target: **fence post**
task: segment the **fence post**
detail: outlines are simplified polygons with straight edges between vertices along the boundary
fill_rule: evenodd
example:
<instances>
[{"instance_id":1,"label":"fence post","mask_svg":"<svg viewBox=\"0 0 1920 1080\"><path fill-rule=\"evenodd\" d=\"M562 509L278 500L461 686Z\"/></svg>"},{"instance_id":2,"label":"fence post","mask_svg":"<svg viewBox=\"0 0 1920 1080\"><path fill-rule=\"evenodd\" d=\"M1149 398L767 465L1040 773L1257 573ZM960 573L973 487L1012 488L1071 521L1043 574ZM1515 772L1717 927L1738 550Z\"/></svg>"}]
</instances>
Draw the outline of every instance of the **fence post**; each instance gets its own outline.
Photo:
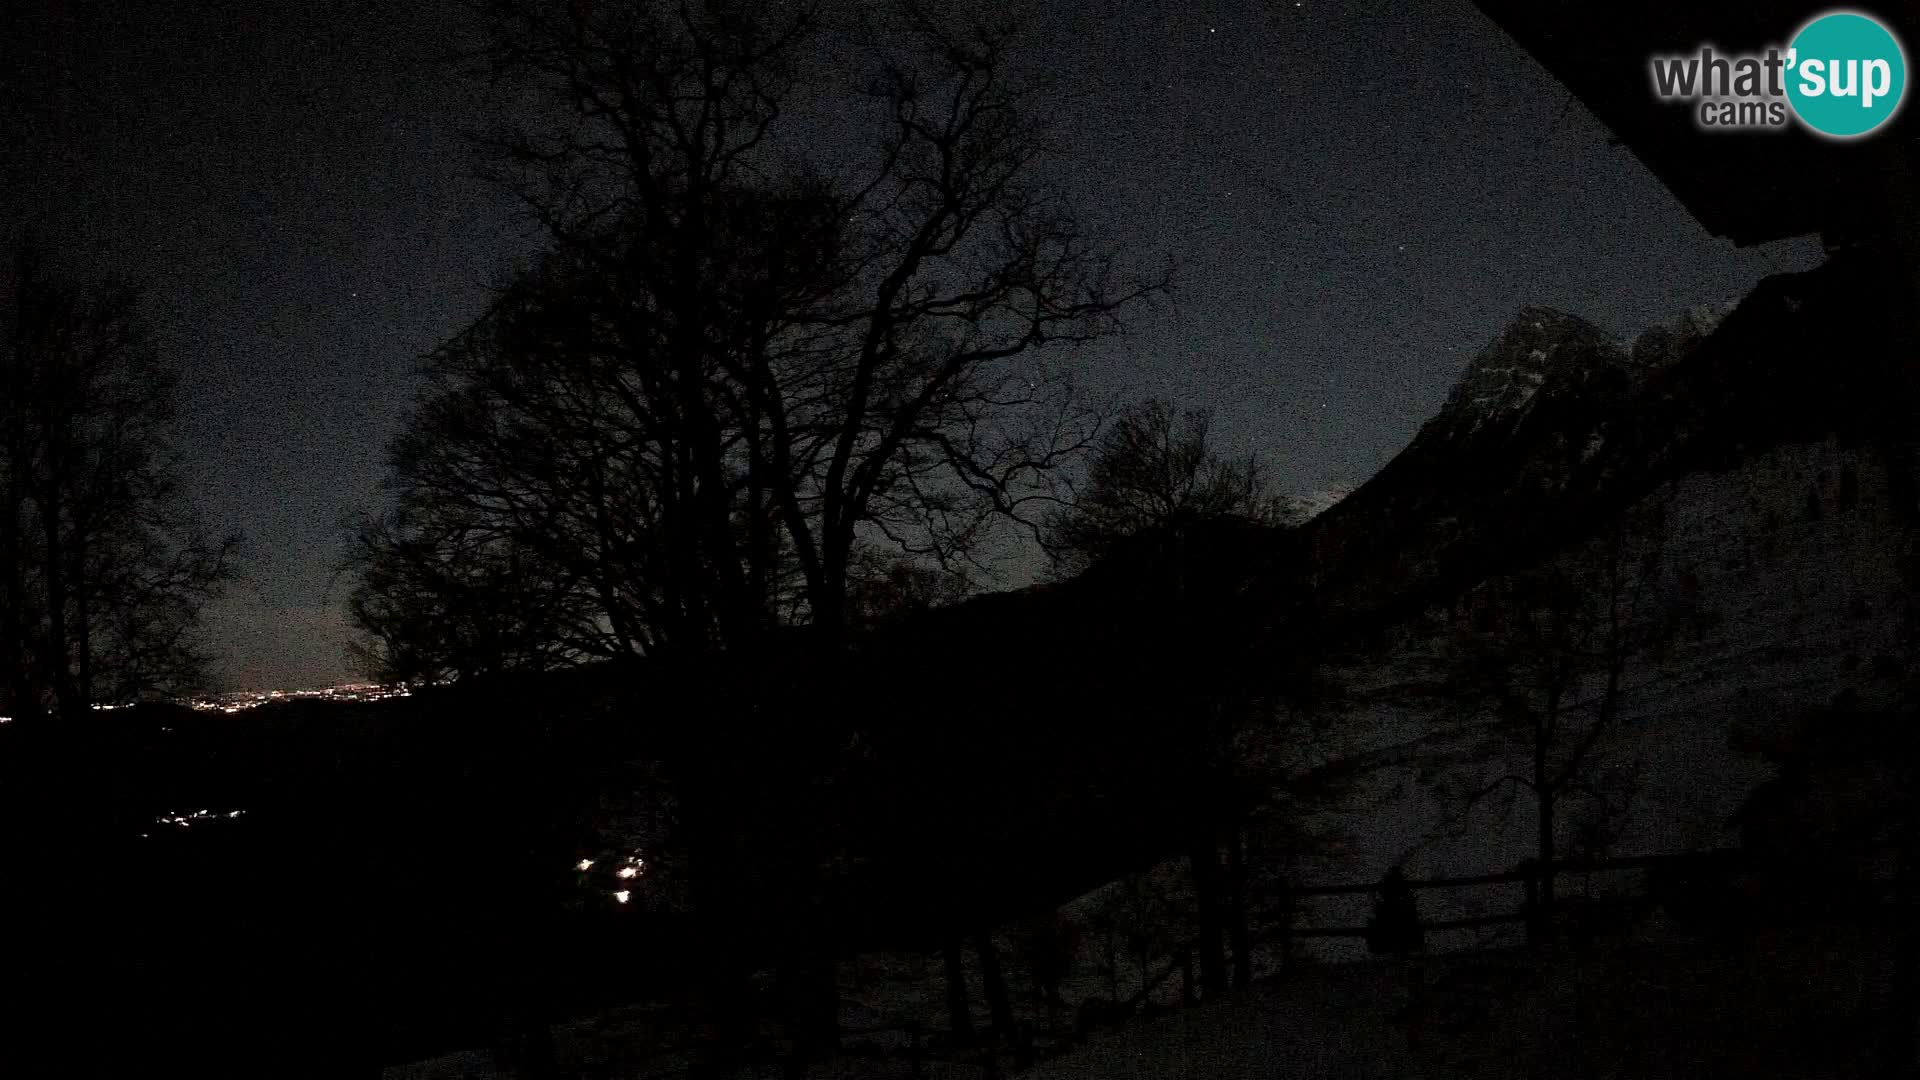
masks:
<instances>
[{"instance_id":1,"label":"fence post","mask_svg":"<svg viewBox=\"0 0 1920 1080\"><path fill-rule=\"evenodd\" d=\"M1388 870L1377 887L1374 914L1367 925L1367 939L1370 952L1376 955L1403 955L1424 950L1424 929L1412 891L1399 865Z\"/></svg>"}]
</instances>

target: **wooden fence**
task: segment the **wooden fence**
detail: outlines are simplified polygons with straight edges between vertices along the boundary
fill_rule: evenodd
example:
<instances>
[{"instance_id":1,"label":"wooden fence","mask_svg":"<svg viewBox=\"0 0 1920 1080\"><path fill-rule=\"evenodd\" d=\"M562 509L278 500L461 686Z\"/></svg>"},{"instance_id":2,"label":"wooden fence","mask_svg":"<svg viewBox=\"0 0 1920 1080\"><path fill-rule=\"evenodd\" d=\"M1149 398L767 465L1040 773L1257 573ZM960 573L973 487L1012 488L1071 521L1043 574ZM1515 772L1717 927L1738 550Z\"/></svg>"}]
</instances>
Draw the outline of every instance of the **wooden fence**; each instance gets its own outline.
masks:
<instances>
[{"instance_id":1,"label":"wooden fence","mask_svg":"<svg viewBox=\"0 0 1920 1080\"><path fill-rule=\"evenodd\" d=\"M876 1057L911 1078L927 1076L935 1063L950 1076L957 1070L991 1080L1005 1074L999 1053L1005 1051L990 1044L962 1051L949 1045L936 1049L934 1040L943 1032L915 1024L885 1024L871 1029L842 1031L842 1037L854 1040L889 1034L906 1036L906 1047ZM1504 924L1527 923L1538 916L1539 865L1529 862L1512 871L1483 875L1402 880L1400 884L1411 891L1517 885L1522 893L1515 911L1480 916L1419 922L1423 932L1471 929ZM1696 866L1709 877L1730 868L1747 866L1744 853L1738 849L1710 850L1598 860L1569 860L1552 863L1555 880L1667 866ZM1115 1016L1129 1016L1170 979L1180 974L1191 980L1191 940L1175 946L1165 968L1152 975L1130 1000L1112 1003ZM1256 935L1255 943L1264 944L1290 937L1369 937L1365 926L1295 926L1287 924ZM1367 895L1382 892L1385 881L1293 887L1285 892L1291 898ZM678 1074L669 1066L653 1072L641 1066L631 1074L649 1079ZM1037 1048L1028 1041L1018 1057L1031 1061ZM1192 986L1183 987L1182 999L1192 999ZM1883 889L1892 882L1876 881L1870 885ZM1035 1032L1025 1026L1024 1038L1030 1040ZM1068 1043L1077 1042L1082 1032L1076 1030ZM1681 880L1693 877L1683 870Z\"/></svg>"},{"instance_id":2,"label":"wooden fence","mask_svg":"<svg viewBox=\"0 0 1920 1080\"><path fill-rule=\"evenodd\" d=\"M1410 890L1448 889L1517 883L1524 890L1519 908L1513 912L1445 920L1421 921L1422 931L1467 929L1506 924L1529 922L1536 917L1537 882L1543 876L1537 864L1497 874L1404 880L1402 884ZM1743 856L1739 849L1716 849L1704 851L1598 860L1558 861L1552 864L1554 880L1600 873L1645 869L1686 861L1732 860ZM1297 898L1378 893L1383 889L1383 881L1299 887L1288 890L1288 895ZM1367 937L1369 932L1367 927L1288 927L1281 932L1290 937Z\"/></svg>"}]
</instances>

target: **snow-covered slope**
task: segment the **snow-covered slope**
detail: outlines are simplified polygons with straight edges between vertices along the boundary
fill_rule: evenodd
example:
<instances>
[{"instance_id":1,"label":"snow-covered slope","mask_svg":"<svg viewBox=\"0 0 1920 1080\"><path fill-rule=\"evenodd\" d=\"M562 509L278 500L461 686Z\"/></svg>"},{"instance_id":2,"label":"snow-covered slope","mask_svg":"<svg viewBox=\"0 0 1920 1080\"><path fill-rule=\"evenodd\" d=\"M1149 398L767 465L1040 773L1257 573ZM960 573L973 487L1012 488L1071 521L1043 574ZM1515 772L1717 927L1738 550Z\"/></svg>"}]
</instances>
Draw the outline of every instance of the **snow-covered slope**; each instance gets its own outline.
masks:
<instances>
[{"instance_id":1,"label":"snow-covered slope","mask_svg":"<svg viewBox=\"0 0 1920 1080\"><path fill-rule=\"evenodd\" d=\"M1635 505L1630 518L1638 525L1621 561L1635 572L1621 584L1622 603L1643 638L1622 664L1615 727L1596 744L1586 776L1610 784L1629 807L1614 823L1613 855L1652 854L1735 843L1729 820L1747 794L1772 771L1759 756L1731 748L1737 730L1853 695L1865 706L1890 704L1899 691L1898 534L1886 514L1884 470L1868 456L1829 441L1772 448L1728 473L1690 473ZM1470 809L1464 796L1510 774L1527 775L1529 744L1494 731L1494 700L1448 684L1449 670L1467 660L1471 596L1396 624L1379 650L1352 656L1327 675L1342 690L1330 704L1326 733L1307 753L1374 764L1324 824L1345 834L1341 847L1309 865L1316 880L1369 880L1402 861L1414 876L1458 876L1503 871L1533 852L1532 797L1514 784ZM1605 690L1602 666L1590 663L1569 692L1557 754L1563 756L1596 715ZM1519 891L1507 886L1502 895L1457 897L1480 906L1453 910L1448 893L1423 896L1430 918L1446 918L1514 907ZM1576 792L1563 810L1561 843L1574 844L1581 824L1599 812L1594 800ZM1548 565L1588 566L1605 556L1598 540L1561 550ZM1364 911L1330 904L1314 921L1350 926Z\"/></svg>"},{"instance_id":2,"label":"snow-covered slope","mask_svg":"<svg viewBox=\"0 0 1920 1080\"><path fill-rule=\"evenodd\" d=\"M1230 1077L1524 1078L1749 1076L1819 1078L1867 1075L1873 1066L1872 1015L1891 979L1886 950L1869 930L1830 928L1769 933L1741 944L1619 944L1591 951L1460 954L1414 964L1373 963L1301 970L1244 998L1174 1014L1103 1037L1083 1049L1022 1074L1035 1080L1213 1080Z\"/></svg>"},{"instance_id":3,"label":"snow-covered slope","mask_svg":"<svg viewBox=\"0 0 1920 1080\"><path fill-rule=\"evenodd\" d=\"M1316 518L1330 510L1354 491L1358 485L1340 482L1318 491L1293 497L1298 522L1303 524Z\"/></svg>"},{"instance_id":4,"label":"snow-covered slope","mask_svg":"<svg viewBox=\"0 0 1920 1080\"><path fill-rule=\"evenodd\" d=\"M1887 462L1874 447L1870 403L1882 371L1867 350L1847 357L1806 349L1806 342L1872 335L1871 293L1849 299L1850 267L1770 280L1724 321L1697 311L1641 334L1629 348L1573 316L1529 308L1467 369L1444 409L1382 473L1304 530L1323 615L1349 644L1326 666L1318 736L1292 745L1298 771L1349 775L1342 801L1315 821L1335 842L1298 868L1310 882L1372 880L1397 863L1419 878L1504 872L1536 850L1533 795L1507 776L1529 776L1532 744L1499 727L1501 695L1540 707L1545 699L1515 593L1527 580L1573 582L1588 599L1579 628L1583 651L1562 705L1552 757L1565 762L1607 701L1607 607L1619 616L1620 661L1611 722L1585 758L1558 814L1560 854L1640 855L1735 844L1730 818L1772 767L1748 748L1754 732L1843 699L1866 711L1894 704L1906 665L1900 618L1902 532L1890 514ZM1423 915L1437 919L1515 910L1521 890L1505 887L1422 893ZM1366 918L1366 897L1317 902L1302 923L1352 927ZM1315 944L1323 955L1354 955L1357 941ZM1639 885L1620 877L1590 883L1600 892ZM1472 931L1448 939L1457 946L1497 935Z\"/></svg>"}]
</instances>

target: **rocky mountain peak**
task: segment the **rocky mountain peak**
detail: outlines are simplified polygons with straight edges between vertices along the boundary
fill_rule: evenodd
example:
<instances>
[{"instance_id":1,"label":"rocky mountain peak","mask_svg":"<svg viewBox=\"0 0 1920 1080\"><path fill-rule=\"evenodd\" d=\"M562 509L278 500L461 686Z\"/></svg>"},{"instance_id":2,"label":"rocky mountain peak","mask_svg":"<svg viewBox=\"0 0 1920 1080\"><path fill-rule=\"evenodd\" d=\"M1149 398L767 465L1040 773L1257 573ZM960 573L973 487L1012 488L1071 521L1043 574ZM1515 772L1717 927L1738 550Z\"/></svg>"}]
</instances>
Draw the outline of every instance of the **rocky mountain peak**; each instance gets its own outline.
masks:
<instances>
[{"instance_id":1,"label":"rocky mountain peak","mask_svg":"<svg viewBox=\"0 0 1920 1080\"><path fill-rule=\"evenodd\" d=\"M1650 327L1631 340L1627 346L1633 366L1645 373L1672 365L1712 334L1730 309L1722 306L1699 305Z\"/></svg>"},{"instance_id":2,"label":"rocky mountain peak","mask_svg":"<svg viewBox=\"0 0 1920 1080\"><path fill-rule=\"evenodd\" d=\"M1512 320L1498 338L1472 359L1433 424L1450 437L1477 436L1490 426L1510 430L1536 405L1541 395L1584 383L1598 370L1618 372L1630 360L1626 351L1600 328L1579 317L1545 307L1527 307Z\"/></svg>"}]
</instances>

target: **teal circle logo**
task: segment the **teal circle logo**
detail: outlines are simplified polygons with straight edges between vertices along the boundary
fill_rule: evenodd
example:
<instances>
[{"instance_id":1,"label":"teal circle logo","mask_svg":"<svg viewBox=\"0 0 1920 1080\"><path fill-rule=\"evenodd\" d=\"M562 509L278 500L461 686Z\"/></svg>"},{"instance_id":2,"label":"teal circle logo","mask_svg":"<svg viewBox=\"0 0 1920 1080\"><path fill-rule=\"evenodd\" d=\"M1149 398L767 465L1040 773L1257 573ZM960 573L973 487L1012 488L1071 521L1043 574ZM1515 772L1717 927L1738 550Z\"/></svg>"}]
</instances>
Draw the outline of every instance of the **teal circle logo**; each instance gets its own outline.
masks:
<instances>
[{"instance_id":1,"label":"teal circle logo","mask_svg":"<svg viewBox=\"0 0 1920 1080\"><path fill-rule=\"evenodd\" d=\"M1897 112L1905 95L1905 55L1896 37L1875 18L1854 12L1831 12L1809 21L1790 42L1786 93L1794 113L1815 132L1835 138L1849 138L1866 134L1886 123Z\"/></svg>"}]
</instances>

